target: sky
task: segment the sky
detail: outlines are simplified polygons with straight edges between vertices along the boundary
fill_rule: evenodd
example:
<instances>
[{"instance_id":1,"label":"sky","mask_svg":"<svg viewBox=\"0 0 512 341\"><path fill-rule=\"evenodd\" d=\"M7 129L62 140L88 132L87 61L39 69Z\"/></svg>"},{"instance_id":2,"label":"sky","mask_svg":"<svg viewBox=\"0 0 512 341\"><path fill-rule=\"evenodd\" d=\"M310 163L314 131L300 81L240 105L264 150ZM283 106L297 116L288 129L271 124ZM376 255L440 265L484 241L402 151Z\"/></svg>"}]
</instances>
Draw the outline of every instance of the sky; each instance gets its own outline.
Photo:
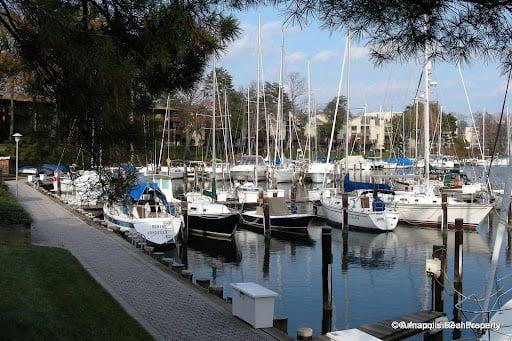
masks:
<instances>
[{"instance_id":1,"label":"sky","mask_svg":"<svg viewBox=\"0 0 512 341\"><path fill-rule=\"evenodd\" d=\"M341 31L333 32L321 29L319 22L314 21L303 27L288 25L285 30L285 58L284 73L297 72L307 78L307 61L310 60L312 95L320 111L337 93L345 45L345 33ZM421 72L422 64L417 58L407 63L392 62L379 66L374 66L369 60L364 42L353 41L350 74L351 90L351 111L358 112L366 105L368 112L378 111L381 104L385 110L401 111L413 101ZM257 69L257 47L258 15L261 15L263 64L263 77L265 81L279 81L281 33L282 23L287 17L274 8L266 7L235 14L239 21L242 31L240 37L230 45L228 49L217 62L218 66L224 67L232 74L235 88L246 87L252 81L256 81ZM506 85L506 78L501 74L497 63L483 60L473 60L470 65L462 65L461 68L472 111L500 112ZM470 111L457 65L444 63L433 63L431 79L438 84L431 88L431 99L440 101L444 111L468 115ZM346 95L346 75L341 94Z\"/></svg>"}]
</instances>

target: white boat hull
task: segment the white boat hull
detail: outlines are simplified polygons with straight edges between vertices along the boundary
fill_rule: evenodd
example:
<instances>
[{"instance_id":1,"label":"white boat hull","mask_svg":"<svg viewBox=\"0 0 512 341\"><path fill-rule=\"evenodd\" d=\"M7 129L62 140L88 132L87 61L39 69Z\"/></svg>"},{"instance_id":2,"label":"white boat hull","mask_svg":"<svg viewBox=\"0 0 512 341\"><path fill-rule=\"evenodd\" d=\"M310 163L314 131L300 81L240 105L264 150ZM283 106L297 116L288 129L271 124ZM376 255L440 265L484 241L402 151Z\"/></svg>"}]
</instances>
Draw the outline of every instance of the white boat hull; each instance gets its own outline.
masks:
<instances>
[{"instance_id":1,"label":"white boat hull","mask_svg":"<svg viewBox=\"0 0 512 341\"><path fill-rule=\"evenodd\" d=\"M442 209L441 204L404 204L390 202L392 203L386 203L388 207L392 208L398 211L400 215L400 221L404 223L427 227L439 227L442 222ZM448 204L448 223L449 227L453 227L455 223L455 219L459 218L463 219L465 229L466 228L476 228L488 215L492 208L492 205L480 204Z\"/></svg>"},{"instance_id":2,"label":"white boat hull","mask_svg":"<svg viewBox=\"0 0 512 341\"><path fill-rule=\"evenodd\" d=\"M386 232L394 230L398 223L399 213L395 211L391 211L387 210L383 211L373 211L366 209L352 208L348 207L348 225L352 228L368 230L379 232ZM337 224L343 224L343 214L341 205L333 205L329 199L325 200L322 200L322 205L324 213L326 219Z\"/></svg>"},{"instance_id":3,"label":"white boat hull","mask_svg":"<svg viewBox=\"0 0 512 341\"><path fill-rule=\"evenodd\" d=\"M182 223L182 218L173 216L158 218L136 218L120 215L113 213L109 207L106 204L103 209L104 214L104 218L108 225L118 228L122 231L131 231L136 232L143 236L146 241L155 245L163 245L175 243L177 237L180 231Z\"/></svg>"},{"instance_id":4,"label":"white boat hull","mask_svg":"<svg viewBox=\"0 0 512 341\"><path fill-rule=\"evenodd\" d=\"M279 183L287 183L292 182L294 174L294 170L287 168L282 168L280 169L275 169L274 172L274 177L276 182Z\"/></svg>"}]
</instances>

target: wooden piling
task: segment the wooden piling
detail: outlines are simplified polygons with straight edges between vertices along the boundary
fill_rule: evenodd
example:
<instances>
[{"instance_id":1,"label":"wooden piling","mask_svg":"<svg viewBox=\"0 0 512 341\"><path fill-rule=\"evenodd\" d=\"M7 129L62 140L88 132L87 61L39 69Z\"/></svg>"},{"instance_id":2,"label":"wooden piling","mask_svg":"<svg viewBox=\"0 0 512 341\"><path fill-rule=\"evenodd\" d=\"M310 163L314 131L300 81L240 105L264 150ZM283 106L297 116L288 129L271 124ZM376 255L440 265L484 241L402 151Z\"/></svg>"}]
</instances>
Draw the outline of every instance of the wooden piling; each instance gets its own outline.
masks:
<instances>
[{"instance_id":1,"label":"wooden piling","mask_svg":"<svg viewBox=\"0 0 512 341\"><path fill-rule=\"evenodd\" d=\"M342 196L342 205L343 217L342 232L348 232L348 195L345 193L343 193Z\"/></svg>"},{"instance_id":2,"label":"wooden piling","mask_svg":"<svg viewBox=\"0 0 512 341\"><path fill-rule=\"evenodd\" d=\"M223 299L223 286L214 285L210 285L208 288L208 292L211 294L220 298Z\"/></svg>"},{"instance_id":3,"label":"wooden piling","mask_svg":"<svg viewBox=\"0 0 512 341\"><path fill-rule=\"evenodd\" d=\"M302 327L297 330L297 340L312 340L313 338L313 329L308 327Z\"/></svg>"},{"instance_id":4,"label":"wooden piling","mask_svg":"<svg viewBox=\"0 0 512 341\"><path fill-rule=\"evenodd\" d=\"M188 280L192 282L193 276L193 275L192 271L188 270L184 269L186 270L182 270L181 273L182 277L183 277Z\"/></svg>"},{"instance_id":5,"label":"wooden piling","mask_svg":"<svg viewBox=\"0 0 512 341\"><path fill-rule=\"evenodd\" d=\"M184 225L181 232L182 232L182 241L185 247L187 245L188 241L188 202L184 199L181 203L181 210L183 218L184 224Z\"/></svg>"},{"instance_id":6,"label":"wooden piling","mask_svg":"<svg viewBox=\"0 0 512 341\"><path fill-rule=\"evenodd\" d=\"M196 284L202 288L204 289L208 289L210 285L210 279L201 278L197 278L199 279L196 279Z\"/></svg>"},{"instance_id":7,"label":"wooden piling","mask_svg":"<svg viewBox=\"0 0 512 341\"><path fill-rule=\"evenodd\" d=\"M273 327L277 329L278 329L286 334L287 334L288 330L288 318L283 316L284 317L280 317L274 318L273 323Z\"/></svg>"},{"instance_id":8,"label":"wooden piling","mask_svg":"<svg viewBox=\"0 0 512 341\"><path fill-rule=\"evenodd\" d=\"M433 249L432 258L438 258L441 262L441 272L439 277L432 276L432 311L443 312L443 308L444 304L443 301L444 279L444 268L443 266L446 262L446 247L443 245L433 245Z\"/></svg>"},{"instance_id":9,"label":"wooden piling","mask_svg":"<svg viewBox=\"0 0 512 341\"><path fill-rule=\"evenodd\" d=\"M267 199L264 199L263 202L264 223L264 232L265 238L270 238L271 236L271 226L270 213L270 209L269 204Z\"/></svg>"},{"instance_id":10,"label":"wooden piling","mask_svg":"<svg viewBox=\"0 0 512 341\"><path fill-rule=\"evenodd\" d=\"M292 183L292 185L290 191L290 197L291 205L290 203L291 209L291 213L293 214L297 213L296 199L297 193L297 187L295 183Z\"/></svg>"},{"instance_id":11,"label":"wooden piling","mask_svg":"<svg viewBox=\"0 0 512 341\"><path fill-rule=\"evenodd\" d=\"M185 268L185 265L181 263L174 262L171 266L171 268L173 271L181 274L182 270L186 269Z\"/></svg>"},{"instance_id":12,"label":"wooden piling","mask_svg":"<svg viewBox=\"0 0 512 341\"><path fill-rule=\"evenodd\" d=\"M187 193L188 191L188 167L186 163L184 165L183 179L184 193Z\"/></svg>"},{"instance_id":13,"label":"wooden piling","mask_svg":"<svg viewBox=\"0 0 512 341\"><path fill-rule=\"evenodd\" d=\"M461 312L456 306L460 303L462 291L463 265L463 219L455 219L455 231L454 254L454 280L453 287L454 285L453 303L454 307L453 310L454 322L459 323L461 320ZM461 335L461 329L454 329L452 339L460 339Z\"/></svg>"},{"instance_id":14,"label":"wooden piling","mask_svg":"<svg viewBox=\"0 0 512 341\"><path fill-rule=\"evenodd\" d=\"M332 330L332 243L331 228L323 228L322 231L321 243L322 255L322 287L323 303L322 326L322 334L326 334Z\"/></svg>"}]
</instances>

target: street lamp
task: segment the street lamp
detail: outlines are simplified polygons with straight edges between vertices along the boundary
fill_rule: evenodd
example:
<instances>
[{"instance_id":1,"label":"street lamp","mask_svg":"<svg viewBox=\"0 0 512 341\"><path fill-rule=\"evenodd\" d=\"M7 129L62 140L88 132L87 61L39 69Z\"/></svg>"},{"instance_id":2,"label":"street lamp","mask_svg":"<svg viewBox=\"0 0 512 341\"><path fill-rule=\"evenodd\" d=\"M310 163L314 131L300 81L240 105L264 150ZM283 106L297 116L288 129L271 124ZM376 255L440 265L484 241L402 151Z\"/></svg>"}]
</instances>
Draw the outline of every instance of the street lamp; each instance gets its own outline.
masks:
<instances>
[{"instance_id":1,"label":"street lamp","mask_svg":"<svg viewBox=\"0 0 512 341\"><path fill-rule=\"evenodd\" d=\"M20 139L21 141L22 134L18 133L16 133L12 135L14 137L16 144L16 198L18 198L18 162L19 156L18 158L19 152L19 147L18 149L19 143Z\"/></svg>"}]
</instances>

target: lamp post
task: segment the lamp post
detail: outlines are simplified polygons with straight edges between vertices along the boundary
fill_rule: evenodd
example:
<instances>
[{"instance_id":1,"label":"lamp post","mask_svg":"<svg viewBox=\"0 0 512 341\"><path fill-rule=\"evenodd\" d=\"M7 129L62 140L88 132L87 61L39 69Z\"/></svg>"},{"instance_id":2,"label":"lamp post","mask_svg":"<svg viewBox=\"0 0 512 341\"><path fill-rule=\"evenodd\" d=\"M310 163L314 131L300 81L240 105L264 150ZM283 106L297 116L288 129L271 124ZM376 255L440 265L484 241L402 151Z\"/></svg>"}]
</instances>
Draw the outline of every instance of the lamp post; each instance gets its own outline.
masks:
<instances>
[{"instance_id":1,"label":"lamp post","mask_svg":"<svg viewBox=\"0 0 512 341\"><path fill-rule=\"evenodd\" d=\"M16 198L18 198L18 168L19 150L19 141L21 140L22 134L18 133L16 133L12 135L14 137L16 144Z\"/></svg>"}]
</instances>

